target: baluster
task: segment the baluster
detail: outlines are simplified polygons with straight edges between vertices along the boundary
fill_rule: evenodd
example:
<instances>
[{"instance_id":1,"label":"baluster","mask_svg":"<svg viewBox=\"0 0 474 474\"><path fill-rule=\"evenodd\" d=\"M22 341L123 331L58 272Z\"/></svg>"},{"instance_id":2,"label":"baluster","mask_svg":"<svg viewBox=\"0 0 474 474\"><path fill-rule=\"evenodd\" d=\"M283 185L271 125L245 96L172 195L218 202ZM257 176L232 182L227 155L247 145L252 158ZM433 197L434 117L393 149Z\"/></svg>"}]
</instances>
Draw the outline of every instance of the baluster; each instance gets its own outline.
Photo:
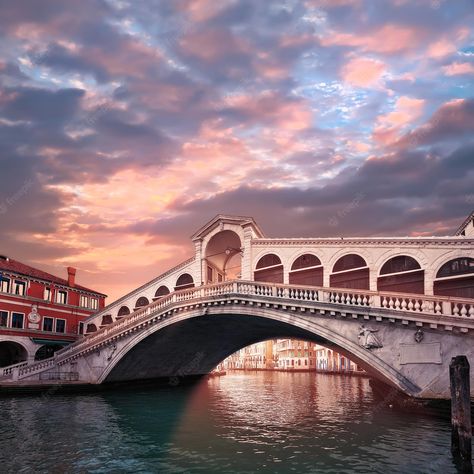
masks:
<instances>
[{"instance_id":1,"label":"baluster","mask_svg":"<svg viewBox=\"0 0 474 474\"><path fill-rule=\"evenodd\" d=\"M406 310L407 308L407 302L405 298L403 298L402 301L401 306L402 310Z\"/></svg>"},{"instance_id":2,"label":"baluster","mask_svg":"<svg viewBox=\"0 0 474 474\"><path fill-rule=\"evenodd\" d=\"M388 307L391 309L393 309L394 305L394 302L392 297L388 297Z\"/></svg>"},{"instance_id":3,"label":"baluster","mask_svg":"<svg viewBox=\"0 0 474 474\"><path fill-rule=\"evenodd\" d=\"M360 295L358 295L357 300L357 304L360 305L361 305L362 301L362 299Z\"/></svg>"},{"instance_id":4,"label":"baluster","mask_svg":"<svg viewBox=\"0 0 474 474\"><path fill-rule=\"evenodd\" d=\"M465 317L467 314L467 309L465 305L464 303L462 306L461 312L460 310L461 316Z\"/></svg>"},{"instance_id":5,"label":"baluster","mask_svg":"<svg viewBox=\"0 0 474 474\"><path fill-rule=\"evenodd\" d=\"M416 310L414 311L420 312L420 308L421 306L419 300L416 300L414 309Z\"/></svg>"},{"instance_id":6,"label":"baluster","mask_svg":"<svg viewBox=\"0 0 474 474\"><path fill-rule=\"evenodd\" d=\"M395 300L395 309L398 310L400 309L400 300L401 299L397 298Z\"/></svg>"},{"instance_id":7,"label":"baluster","mask_svg":"<svg viewBox=\"0 0 474 474\"><path fill-rule=\"evenodd\" d=\"M454 303L453 304L453 315L455 316L459 316L459 309L458 304Z\"/></svg>"},{"instance_id":8,"label":"baluster","mask_svg":"<svg viewBox=\"0 0 474 474\"><path fill-rule=\"evenodd\" d=\"M382 296L382 300L381 305L383 308L387 307L387 301L385 296Z\"/></svg>"},{"instance_id":9,"label":"baluster","mask_svg":"<svg viewBox=\"0 0 474 474\"><path fill-rule=\"evenodd\" d=\"M470 305L469 310L469 315L467 316L471 317L474 317L474 305Z\"/></svg>"}]
</instances>

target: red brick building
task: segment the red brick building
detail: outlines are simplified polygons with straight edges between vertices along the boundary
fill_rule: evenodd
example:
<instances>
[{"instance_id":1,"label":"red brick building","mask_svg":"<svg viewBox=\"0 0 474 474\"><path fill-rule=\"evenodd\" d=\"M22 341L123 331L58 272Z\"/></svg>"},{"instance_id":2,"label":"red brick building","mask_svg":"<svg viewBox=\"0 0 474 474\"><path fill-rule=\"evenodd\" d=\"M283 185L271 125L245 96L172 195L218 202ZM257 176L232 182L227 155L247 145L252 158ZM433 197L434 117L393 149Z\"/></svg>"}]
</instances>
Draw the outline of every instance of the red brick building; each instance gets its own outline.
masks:
<instances>
[{"instance_id":1,"label":"red brick building","mask_svg":"<svg viewBox=\"0 0 474 474\"><path fill-rule=\"evenodd\" d=\"M26 360L39 360L51 356L55 351L77 339L78 335L83 333L83 320L105 306L106 295L79 285L75 283L76 268L67 267L67 279L61 278L4 256L0 256L0 368Z\"/></svg>"}]
</instances>

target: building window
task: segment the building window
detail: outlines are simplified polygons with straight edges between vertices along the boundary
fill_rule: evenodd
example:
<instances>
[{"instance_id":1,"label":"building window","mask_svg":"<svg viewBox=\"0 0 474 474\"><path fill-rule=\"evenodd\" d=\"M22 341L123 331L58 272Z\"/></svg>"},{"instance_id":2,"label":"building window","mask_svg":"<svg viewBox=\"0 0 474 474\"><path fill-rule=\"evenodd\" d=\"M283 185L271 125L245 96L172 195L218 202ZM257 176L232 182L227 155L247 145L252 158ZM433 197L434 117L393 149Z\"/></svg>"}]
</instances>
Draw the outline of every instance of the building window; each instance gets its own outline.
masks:
<instances>
[{"instance_id":1,"label":"building window","mask_svg":"<svg viewBox=\"0 0 474 474\"><path fill-rule=\"evenodd\" d=\"M23 329L24 317L24 315L25 314L12 312L12 327L14 328Z\"/></svg>"},{"instance_id":2,"label":"building window","mask_svg":"<svg viewBox=\"0 0 474 474\"><path fill-rule=\"evenodd\" d=\"M65 333L66 325L66 320L62 319L56 319L56 332L59 333Z\"/></svg>"},{"instance_id":3,"label":"building window","mask_svg":"<svg viewBox=\"0 0 474 474\"><path fill-rule=\"evenodd\" d=\"M56 294L56 303L62 304L66 304L67 300L67 292L62 290L58 290Z\"/></svg>"},{"instance_id":4,"label":"building window","mask_svg":"<svg viewBox=\"0 0 474 474\"><path fill-rule=\"evenodd\" d=\"M24 296L25 295L26 283L22 281L15 280L14 283L13 293L16 295Z\"/></svg>"},{"instance_id":5,"label":"building window","mask_svg":"<svg viewBox=\"0 0 474 474\"><path fill-rule=\"evenodd\" d=\"M43 331L53 332L53 327L54 319L49 317L44 317L43 320Z\"/></svg>"},{"instance_id":6,"label":"building window","mask_svg":"<svg viewBox=\"0 0 474 474\"><path fill-rule=\"evenodd\" d=\"M44 300L49 301L51 301L51 296L52 292L51 288L47 287L45 287L44 292Z\"/></svg>"},{"instance_id":7,"label":"building window","mask_svg":"<svg viewBox=\"0 0 474 474\"><path fill-rule=\"evenodd\" d=\"M8 325L8 312L4 311L0 311L0 327L7 327Z\"/></svg>"},{"instance_id":8,"label":"building window","mask_svg":"<svg viewBox=\"0 0 474 474\"><path fill-rule=\"evenodd\" d=\"M87 308L89 306L88 297L84 295L81 295L80 298L80 307Z\"/></svg>"},{"instance_id":9,"label":"building window","mask_svg":"<svg viewBox=\"0 0 474 474\"><path fill-rule=\"evenodd\" d=\"M9 279L5 277L0 277L0 291L6 293L8 293L10 290L10 279Z\"/></svg>"},{"instance_id":10,"label":"building window","mask_svg":"<svg viewBox=\"0 0 474 474\"><path fill-rule=\"evenodd\" d=\"M78 334L82 335L83 333L84 335L84 324L83 322L79 322L78 330Z\"/></svg>"},{"instance_id":11,"label":"building window","mask_svg":"<svg viewBox=\"0 0 474 474\"><path fill-rule=\"evenodd\" d=\"M90 306L93 310L97 310L98 308L98 299L96 298L91 298L91 306Z\"/></svg>"}]
</instances>

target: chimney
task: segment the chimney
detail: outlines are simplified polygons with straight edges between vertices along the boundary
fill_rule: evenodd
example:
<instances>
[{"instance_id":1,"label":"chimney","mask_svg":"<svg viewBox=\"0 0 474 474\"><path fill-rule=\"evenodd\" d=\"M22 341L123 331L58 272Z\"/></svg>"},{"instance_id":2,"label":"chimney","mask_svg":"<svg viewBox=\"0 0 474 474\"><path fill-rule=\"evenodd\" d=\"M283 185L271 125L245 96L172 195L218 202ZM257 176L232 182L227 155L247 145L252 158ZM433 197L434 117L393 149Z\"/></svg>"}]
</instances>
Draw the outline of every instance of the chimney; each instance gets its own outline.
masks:
<instances>
[{"instance_id":1,"label":"chimney","mask_svg":"<svg viewBox=\"0 0 474 474\"><path fill-rule=\"evenodd\" d=\"M76 269L72 267L67 267L68 279L68 286L73 287L75 286L75 281Z\"/></svg>"}]
</instances>

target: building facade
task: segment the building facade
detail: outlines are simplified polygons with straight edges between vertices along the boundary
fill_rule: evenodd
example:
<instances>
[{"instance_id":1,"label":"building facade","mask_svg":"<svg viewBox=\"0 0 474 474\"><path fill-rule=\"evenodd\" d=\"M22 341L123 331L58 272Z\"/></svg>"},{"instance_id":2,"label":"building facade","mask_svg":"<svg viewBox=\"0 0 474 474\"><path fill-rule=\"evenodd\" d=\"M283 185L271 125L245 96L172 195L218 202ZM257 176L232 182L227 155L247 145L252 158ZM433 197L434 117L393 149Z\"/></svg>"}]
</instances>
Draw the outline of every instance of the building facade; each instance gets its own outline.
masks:
<instances>
[{"instance_id":1,"label":"building facade","mask_svg":"<svg viewBox=\"0 0 474 474\"><path fill-rule=\"evenodd\" d=\"M0 256L0 368L27 360L39 360L49 357L58 349L74 341L83 332L85 319L95 312L104 309L106 295L76 284L76 269L67 267L68 278L63 279L4 256Z\"/></svg>"},{"instance_id":2,"label":"building facade","mask_svg":"<svg viewBox=\"0 0 474 474\"><path fill-rule=\"evenodd\" d=\"M364 374L363 369L346 357L333 350L311 342L294 339L275 339L253 344L238 351L225 359L221 365L226 370L263 370L286 371L313 371L333 373Z\"/></svg>"}]
</instances>

